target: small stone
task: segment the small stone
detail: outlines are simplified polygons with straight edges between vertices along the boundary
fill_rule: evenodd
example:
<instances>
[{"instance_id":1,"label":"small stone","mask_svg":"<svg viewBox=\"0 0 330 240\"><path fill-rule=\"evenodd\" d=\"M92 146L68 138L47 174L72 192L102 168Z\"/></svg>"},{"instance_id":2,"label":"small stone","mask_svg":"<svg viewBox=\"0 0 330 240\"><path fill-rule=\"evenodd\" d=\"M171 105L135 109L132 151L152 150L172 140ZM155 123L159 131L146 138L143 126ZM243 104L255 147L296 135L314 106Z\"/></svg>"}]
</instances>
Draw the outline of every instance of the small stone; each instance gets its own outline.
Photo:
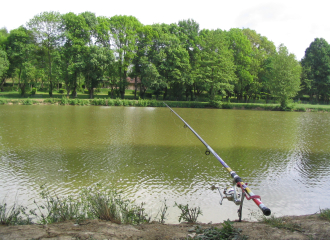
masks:
<instances>
[{"instance_id":1,"label":"small stone","mask_svg":"<svg viewBox=\"0 0 330 240\"><path fill-rule=\"evenodd\" d=\"M195 232L195 228L191 228L187 230L189 231L187 232Z\"/></svg>"}]
</instances>

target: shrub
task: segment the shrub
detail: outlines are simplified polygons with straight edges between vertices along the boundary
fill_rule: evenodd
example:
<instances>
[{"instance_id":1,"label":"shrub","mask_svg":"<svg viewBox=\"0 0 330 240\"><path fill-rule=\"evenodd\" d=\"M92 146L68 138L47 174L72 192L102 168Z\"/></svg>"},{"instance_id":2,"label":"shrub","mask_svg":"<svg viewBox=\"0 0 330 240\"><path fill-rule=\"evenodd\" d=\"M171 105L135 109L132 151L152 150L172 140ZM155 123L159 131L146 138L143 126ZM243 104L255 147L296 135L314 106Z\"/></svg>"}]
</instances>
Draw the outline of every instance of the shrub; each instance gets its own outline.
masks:
<instances>
[{"instance_id":1,"label":"shrub","mask_svg":"<svg viewBox=\"0 0 330 240\"><path fill-rule=\"evenodd\" d=\"M28 99L22 101L22 104L25 105L32 105L33 103L33 101L32 100L28 98Z\"/></svg>"},{"instance_id":2,"label":"shrub","mask_svg":"<svg viewBox=\"0 0 330 240\"><path fill-rule=\"evenodd\" d=\"M59 89L59 91L58 92L62 94L65 94L66 92L66 90L64 89Z\"/></svg>"},{"instance_id":3,"label":"shrub","mask_svg":"<svg viewBox=\"0 0 330 240\"><path fill-rule=\"evenodd\" d=\"M211 107L216 108L217 108L221 109L222 107L222 102L221 101L211 100L209 103Z\"/></svg>"},{"instance_id":4,"label":"shrub","mask_svg":"<svg viewBox=\"0 0 330 240\"><path fill-rule=\"evenodd\" d=\"M68 98L65 96L63 96L60 103L63 105L65 105L69 104Z\"/></svg>"},{"instance_id":5,"label":"shrub","mask_svg":"<svg viewBox=\"0 0 330 240\"><path fill-rule=\"evenodd\" d=\"M35 95L37 91L37 89L36 88L32 88L31 95Z\"/></svg>"},{"instance_id":6,"label":"shrub","mask_svg":"<svg viewBox=\"0 0 330 240\"><path fill-rule=\"evenodd\" d=\"M114 105L117 106L122 106L123 104L122 100L118 98L117 97L114 101Z\"/></svg>"},{"instance_id":7,"label":"shrub","mask_svg":"<svg viewBox=\"0 0 330 240\"><path fill-rule=\"evenodd\" d=\"M0 99L0 105L6 104L8 101L4 99Z\"/></svg>"},{"instance_id":8,"label":"shrub","mask_svg":"<svg viewBox=\"0 0 330 240\"><path fill-rule=\"evenodd\" d=\"M330 221L330 209L328 208L324 209L320 209L320 218Z\"/></svg>"},{"instance_id":9,"label":"shrub","mask_svg":"<svg viewBox=\"0 0 330 240\"><path fill-rule=\"evenodd\" d=\"M175 201L175 206L176 206L181 210L181 214L179 217L179 222L181 222L181 220L187 221L189 223L196 223L199 215L202 215L202 210L201 212L200 207L191 208L190 209L188 203L187 205L177 204Z\"/></svg>"}]
</instances>

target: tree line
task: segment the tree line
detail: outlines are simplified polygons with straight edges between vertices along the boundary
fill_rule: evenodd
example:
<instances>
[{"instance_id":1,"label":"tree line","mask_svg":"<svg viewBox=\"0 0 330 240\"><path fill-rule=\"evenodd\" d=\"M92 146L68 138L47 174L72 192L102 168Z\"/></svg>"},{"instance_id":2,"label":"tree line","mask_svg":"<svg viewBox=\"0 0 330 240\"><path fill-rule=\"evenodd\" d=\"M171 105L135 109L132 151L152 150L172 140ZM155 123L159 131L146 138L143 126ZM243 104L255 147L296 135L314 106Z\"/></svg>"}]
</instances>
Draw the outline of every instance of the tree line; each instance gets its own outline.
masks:
<instances>
[{"instance_id":1,"label":"tree line","mask_svg":"<svg viewBox=\"0 0 330 240\"><path fill-rule=\"evenodd\" d=\"M9 32L4 28L0 30L0 65L1 91L7 79L16 80L22 95L26 93L28 85L48 90L50 96L61 86L66 89L67 95L77 96L77 92L84 87L88 89L90 98L94 97L94 89L100 86L107 86L112 94L124 98L128 77L135 80L135 97L137 97L138 83L140 97L144 95L147 90L152 91L157 98L161 95L163 99L188 100L195 100L206 93L211 100L236 97L238 101L248 102L261 97L266 99L277 98L284 107L290 99L300 94L309 95L311 99L329 101L330 61L330 47L324 39L316 39L306 51L306 55L300 63L283 44L276 48L273 42L250 29L241 29L233 28L228 31L200 29L198 23L190 19L171 24L142 25L134 16L124 16L102 17L90 12L61 14L57 12L44 12L35 16L24 25Z\"/></svg>"}]
</instances>

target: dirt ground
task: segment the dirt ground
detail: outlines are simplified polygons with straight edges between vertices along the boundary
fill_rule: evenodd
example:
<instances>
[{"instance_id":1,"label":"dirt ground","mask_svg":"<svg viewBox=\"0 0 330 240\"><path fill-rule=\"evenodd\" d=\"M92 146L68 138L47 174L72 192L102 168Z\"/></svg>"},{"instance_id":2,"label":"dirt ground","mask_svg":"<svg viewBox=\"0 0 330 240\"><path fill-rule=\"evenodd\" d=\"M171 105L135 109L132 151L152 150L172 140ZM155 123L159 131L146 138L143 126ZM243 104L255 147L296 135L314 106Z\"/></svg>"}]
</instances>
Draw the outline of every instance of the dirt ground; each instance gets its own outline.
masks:
<instances>
[{"instance_id":1,"label":"dirt ground","mask_svg":"<svg viewBox=\"0 0 330 240\"><path fill-rule=\"evenodd\" d=\"M153 223L134 226L130 225L121 225L109 222L98 220L89 220L78 225L73 222L58 223L47 225L4 226L0 226L0 240L25 239L55 239L63 240L80 239L144 239L148 240L165 239L187 239L195 234L193 231L195 225L185 223L177 224L167 224ZM297 231L293 231L271 227L263 223L255 222L235 222L234 226L243 230L241 234L249 236L249 239L261 239L265 240L270 239L330 239L330 222L320 219L315 213L314 215L296 216L286 217L285 222L298 224L301 228ZM212 226L221 227L221 223L217 224L197 224L204 228L208 228Z\"/></svg>"}]
</instances>

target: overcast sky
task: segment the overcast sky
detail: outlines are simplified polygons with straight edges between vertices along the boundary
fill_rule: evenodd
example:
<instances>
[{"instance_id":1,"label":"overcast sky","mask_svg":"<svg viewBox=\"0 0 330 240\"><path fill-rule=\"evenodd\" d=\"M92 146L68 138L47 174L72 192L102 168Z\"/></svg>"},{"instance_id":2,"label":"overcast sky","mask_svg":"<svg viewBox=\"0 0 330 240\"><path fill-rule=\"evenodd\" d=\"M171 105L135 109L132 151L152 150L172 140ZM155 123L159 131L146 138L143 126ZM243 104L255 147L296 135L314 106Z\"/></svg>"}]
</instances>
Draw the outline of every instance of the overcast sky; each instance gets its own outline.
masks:
<instances>
[{"instance_id":1,"label":"overcast sky","mask_svg":"<svg viewBox=\"0 0 330 240\"><path fill-rule=\"evenodd\" d=\"M231 28L249 28L266 37L273 42L277 46L282 43L288 48L290 52L295 54L298 61L303 57L306 49L315 38L323 38L330 43L330 25L327 0L303 1L281 0L274 1L260 0L238 0L234 1L210 0L192 1L194 0L168 0L162 1L140 0L105 1L97 0L88 1L84 0L77 1L67 0L46 1L44 0L9 0L1 2L0 17L0 27L6 27L9 31L23 25L34 16L45 11L57 11L63 14L69 12L73 12L77 14L86 11L94 12L98 16L131 15L136 17L142 24L146 25L156 23L175 23L181 20L190 18L195 20L200 25L200 29L217 29L228 30Z\"/></svg>"}]
</instances>

